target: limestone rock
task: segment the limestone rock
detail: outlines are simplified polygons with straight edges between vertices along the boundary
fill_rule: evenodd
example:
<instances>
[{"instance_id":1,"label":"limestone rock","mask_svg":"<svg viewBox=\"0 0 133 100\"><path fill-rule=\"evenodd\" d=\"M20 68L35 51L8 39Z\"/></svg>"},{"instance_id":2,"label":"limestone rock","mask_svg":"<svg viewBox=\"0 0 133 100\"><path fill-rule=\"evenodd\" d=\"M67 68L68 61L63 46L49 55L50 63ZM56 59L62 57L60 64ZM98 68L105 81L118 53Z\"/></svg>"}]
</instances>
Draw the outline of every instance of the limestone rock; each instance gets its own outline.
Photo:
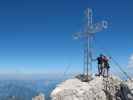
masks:
<instances>
[{"instance_id":1,"label":"limestone rock","mask_svg":"<svg viewBox=\"0 0 133 100\"><path fill-rule=\"evenodd\" d=\"M76 78L67 80L56 87L51 94L52 100L108 100L109 97L110 99L111 100L116 100L116 94L120 89L119 85L120 86L121 81L118 79L113 77L107 78L99 77L95 77L94 79L88 82L83 82Z\"/></svg>"}]
</instances>

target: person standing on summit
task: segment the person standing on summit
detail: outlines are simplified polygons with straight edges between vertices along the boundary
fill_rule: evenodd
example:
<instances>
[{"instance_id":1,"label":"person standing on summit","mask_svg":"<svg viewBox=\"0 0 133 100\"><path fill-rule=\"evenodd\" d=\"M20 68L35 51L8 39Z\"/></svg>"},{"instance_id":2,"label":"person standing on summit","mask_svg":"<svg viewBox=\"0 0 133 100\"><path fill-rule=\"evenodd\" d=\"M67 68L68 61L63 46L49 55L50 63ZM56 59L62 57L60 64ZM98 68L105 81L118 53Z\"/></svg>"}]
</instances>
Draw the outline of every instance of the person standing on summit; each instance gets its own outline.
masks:
<instances>
[{"instance_id":1,"label":"person standing on summit","mask_svg":"<svg viewBox=\"0 0 133 100\"><path fill-rule=\"evenodd\" d=\"M107 78L109 74L109 70L110 66L109 63L109 59L111 59L111 57L107 58L109 57L103 56L103 76L105 76L105 70L107 74Z\"/></svg>"},{"instance_id":2,"label":"person standing on summit","mask_svg":"<svg viewBox=\"0 0 133 100\"><path fill-rule=\"evenodd\" d=\"M98 76L102 75L103 71L103 66L102 68L103 64L103 54L99 54L101 55L98 57L97 56L98 69Z\"/></svg>"}]
</instances>

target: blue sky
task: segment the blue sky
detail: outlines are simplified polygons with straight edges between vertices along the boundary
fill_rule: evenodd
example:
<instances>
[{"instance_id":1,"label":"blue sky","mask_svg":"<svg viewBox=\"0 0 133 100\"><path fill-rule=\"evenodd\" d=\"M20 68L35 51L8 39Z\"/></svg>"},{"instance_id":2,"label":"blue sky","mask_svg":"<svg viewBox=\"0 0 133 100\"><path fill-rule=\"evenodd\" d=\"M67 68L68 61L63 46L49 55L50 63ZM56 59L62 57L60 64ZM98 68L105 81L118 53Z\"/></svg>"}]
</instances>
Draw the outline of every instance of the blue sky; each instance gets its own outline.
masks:
<instances>
[{"instance_id":1,"label":"blue sky","mask_svg":"<svg viewBox=\"0 0 133 100\"><path fill-rule=\"evenodd\" d=\"M94 54L94 58L100 53L105 51L98 49L99 46L106 48L109 53L116 59L117 59L120 64L125 67L127 66L129 58L133 52L133 45L132 47L133 39L133 1L131 0L1 0L0 3L0 73L9 73L13 74L20 73L24 74L25 73L59 73L64 72L67 66L71 66L69 72L82 72L83 58L83 53L82 48L83 50L83 44L81 40L73 40L72 34L78 32L83 25L84 17L84 10L89 7L93 9L95 22L103 20L107 20L109 23L109 28L106 30L96 34L95 40L96 40L94 47L95 47Z\"/></svg>"}]
</instances>

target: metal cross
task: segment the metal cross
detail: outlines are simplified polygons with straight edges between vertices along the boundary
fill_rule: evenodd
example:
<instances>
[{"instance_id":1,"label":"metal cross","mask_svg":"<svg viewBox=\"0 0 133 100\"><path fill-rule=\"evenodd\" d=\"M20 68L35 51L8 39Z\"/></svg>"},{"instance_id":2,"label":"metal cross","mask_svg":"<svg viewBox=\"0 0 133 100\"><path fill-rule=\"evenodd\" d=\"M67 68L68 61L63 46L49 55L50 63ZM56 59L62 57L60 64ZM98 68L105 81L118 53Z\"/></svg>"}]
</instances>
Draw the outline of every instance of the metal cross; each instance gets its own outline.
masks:
<instances>
[{"instance_id":1,"label":"metal cross","mask_svg":"<svg viewBox=\"0 0 133 100\"><path fill-rule=\"evenodd\" d=\"M85 40L84 55L84 75L87 75L88 78L89 73L91 76L92 66L92 51L93 51L92 47L93 41L92 42L95 33L99 32L105 29L107 29L108 25L108 22L103 20L103 21L97 23L93 23L93 14L92 9L88 8L85 12L86 18L86 22L83 32L79 32L75 34L74 33L74 38L76 39L83 38Z\"/></svg>"}]
</instances>

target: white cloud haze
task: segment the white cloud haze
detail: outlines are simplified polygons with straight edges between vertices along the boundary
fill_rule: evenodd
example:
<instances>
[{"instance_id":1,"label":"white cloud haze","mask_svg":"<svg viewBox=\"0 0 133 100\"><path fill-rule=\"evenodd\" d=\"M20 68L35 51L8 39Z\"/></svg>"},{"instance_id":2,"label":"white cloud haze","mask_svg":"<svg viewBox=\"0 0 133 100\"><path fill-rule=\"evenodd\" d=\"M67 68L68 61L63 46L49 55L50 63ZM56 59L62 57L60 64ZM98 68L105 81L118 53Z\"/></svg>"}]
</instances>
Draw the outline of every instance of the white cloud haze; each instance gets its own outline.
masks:
<instances>
[{"instance_id":1,"label":"white cloud haze","mask_svg":"<svg viewBox=\"0 0 133 100\"><path fill-rule=\"evenodd\" d=\"M129 68L133 68L133 55L131 55L129 59L129 63L128 66Z\"/></svg>"}]
</instances>

